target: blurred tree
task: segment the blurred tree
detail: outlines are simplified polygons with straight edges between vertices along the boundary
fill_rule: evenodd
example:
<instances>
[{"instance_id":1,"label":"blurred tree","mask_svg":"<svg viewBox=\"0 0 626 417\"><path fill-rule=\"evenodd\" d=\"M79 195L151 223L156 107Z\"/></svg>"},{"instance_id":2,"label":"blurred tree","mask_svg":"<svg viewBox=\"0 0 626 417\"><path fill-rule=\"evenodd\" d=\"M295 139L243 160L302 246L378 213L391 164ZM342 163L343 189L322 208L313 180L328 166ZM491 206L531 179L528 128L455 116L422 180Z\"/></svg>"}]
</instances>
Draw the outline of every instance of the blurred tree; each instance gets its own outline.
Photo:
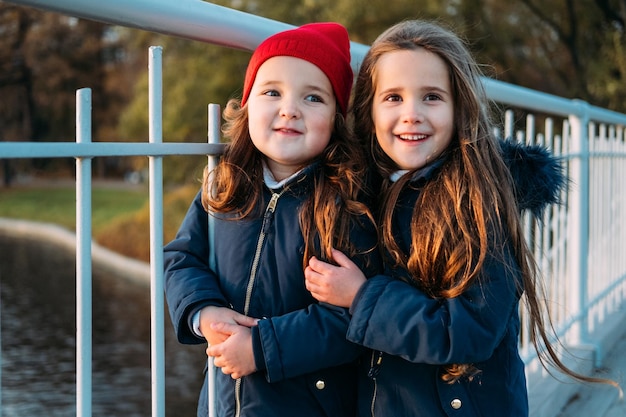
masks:
<instances>
[{"instance_id":1,"label":"blurred tree","mask_svg":"<svg viewBox=\"0 0 626 417\"><path fill-rule=\"evenodd\" d=\"M338 19L348 28L352 40L364 44L370 44L386 29L394 24L406 19L417 19L438 20L447 15L450 5L454 0L443 1L433 0L397 0L392 2L387 0L371 0L365 6L354 0L340 0L334 3L332 11L327 17L331 20Z\"/></svg>"},{"instance_id":2,"label":"blurred tree","mask_svg":"<svg viewBox=\"0 0 626 417\"><path fill-rule=\"evenodd\" d=\"M32 94L33 84L31 70L26 64L23 47L28 31L35 17L21 8L0 4L0 97L0 140L7 141L15 141L29 139L33 136L35 112L35 104ZM2 177L5 186L9 186L15 173L19 168L17 162L2 159ZM24 165L23 161L19 165Z\"/></svg>"},{"instance_id":3,"label":"blurred tree","mask_svg":"<svg viewBox=\"0 0 626 417\"><path fill-rule=\"evenodd\" d=\"M0 103L0 133L2 140L23 141L64 141L73 140L75 133L75 98L77 89L88 87L92 89L93 104L93 140L111 139L111 126L117 126L117 117L120 103L128 100L128 82L122 82L124 71L120 71L121 63L118 44L111 28L104 24L8 4L0 2L0 63L2 70L0 77L0 95L4 98ZM71 160L55 161L39 159L29 163L39 170L51 165L62 171L73 169ZM20 165L26 165L29 161L20 161Z\"/></svg>"},{"instance_id":4,"label":"blurred tree","mask_svg":"<svg viewBox=\"0 0 626 417\"><path fill-rule=\"evenodd\" d=\"M450 19L461 25L459 31L472 41L478 62L491 65L491 71L487 74L504 81L568 98L579 98L601 107L607 107L617 111L626 111L626 85L623 80L626 73L626 62L624 58L626 4L625 0L559 0L548 2L537 0L504 1L500 0L461 0Z\"/></svg>"},{"instance_id":5,"label":"blurred tree","mask_svg":"<svg viewBox=\"0 0 626 417\"><path fill-rule=\"evenodd\" d=\"M30 27L40 17L41 13L17 7L0 4L0 93L3 98L0 102L0 132L3 140L14 141L33 137L35 106L32 94L33 84L31 68L27 65L24 48Z\"/></svg>"}]
</instances>

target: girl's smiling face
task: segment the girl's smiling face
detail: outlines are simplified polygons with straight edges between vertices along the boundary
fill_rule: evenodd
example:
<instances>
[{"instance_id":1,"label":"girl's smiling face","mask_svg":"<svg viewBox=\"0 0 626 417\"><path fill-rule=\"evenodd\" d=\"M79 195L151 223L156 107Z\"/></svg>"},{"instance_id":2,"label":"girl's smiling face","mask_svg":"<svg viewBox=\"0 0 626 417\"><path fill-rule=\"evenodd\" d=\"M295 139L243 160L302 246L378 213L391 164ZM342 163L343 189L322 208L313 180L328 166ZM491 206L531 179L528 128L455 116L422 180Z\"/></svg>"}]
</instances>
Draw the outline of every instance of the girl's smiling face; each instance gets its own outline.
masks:
<instances>
[{"instance_id":1,"label":"girl's smiling face","mask_svg":"<svg viewBox=\"0 0 626 417\"><path fill-rule=\"evenodd\" d=\"M394 51L386 53L380 57L376 65L373 83L375 87L372 109L372 117L378 142L384 152L398 165L399 169L411 170L421 168L439 157L452 141L454 130L454 108L448 68L444 61L437 55L424 49Z\"/></svg>"},{"instance_id":2,"label":"girl's smiling face","mask_svg":"<svg viewBox=\"0 0 626 417\"><path fill-rule=\"evenodd\" d=\"M287 56L278 56L269 59L260 66L253 84L248 101L249 132L254 146L266 156L266 161L275 179L279 181L293 174L323 152L330 140L333 129L336 110L336 100L330 81L321 69L306 60Z\"/></svg>"}]
</instances>

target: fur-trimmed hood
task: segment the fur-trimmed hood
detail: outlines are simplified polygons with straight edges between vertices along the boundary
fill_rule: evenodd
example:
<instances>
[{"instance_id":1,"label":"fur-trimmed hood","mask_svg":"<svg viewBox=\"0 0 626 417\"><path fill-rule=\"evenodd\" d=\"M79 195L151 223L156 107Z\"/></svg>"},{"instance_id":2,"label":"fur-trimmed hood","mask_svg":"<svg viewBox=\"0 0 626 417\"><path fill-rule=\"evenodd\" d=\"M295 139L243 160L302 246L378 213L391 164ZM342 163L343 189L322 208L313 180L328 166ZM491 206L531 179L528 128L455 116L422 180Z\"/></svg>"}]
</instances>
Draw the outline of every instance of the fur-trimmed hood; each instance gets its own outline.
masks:
<instances>
[{"instance_id":1,"label":"fur-trimmed hood","mask_svg":"<svg viewBox=\"0 0 626 417\"><path fill-rule=\"evenodd\" d=\"M568 181L561 163L562 159L555 156L546 148L538 145L527 145L511 140L500 140L502 155L511 173L515 186L516 197L520 210L529 211L537 217L548 205L560 203L562 191L568 187Z\"/></svg>"}]
</instances>

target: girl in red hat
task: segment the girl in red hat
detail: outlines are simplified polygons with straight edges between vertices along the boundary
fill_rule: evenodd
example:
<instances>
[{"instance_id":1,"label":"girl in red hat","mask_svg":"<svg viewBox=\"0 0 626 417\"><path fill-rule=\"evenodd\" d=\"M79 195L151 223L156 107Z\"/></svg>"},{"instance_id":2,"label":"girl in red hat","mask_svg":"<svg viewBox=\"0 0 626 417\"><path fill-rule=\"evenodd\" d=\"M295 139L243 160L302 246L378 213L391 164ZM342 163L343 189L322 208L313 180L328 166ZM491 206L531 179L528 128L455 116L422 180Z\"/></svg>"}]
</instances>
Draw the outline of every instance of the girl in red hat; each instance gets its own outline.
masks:
<instances>
[{"instance_id":1,"label":"girl in red hat","mask_svg":"<svg viewBox=\"0 0 626 417\"><path fill-rule=\"evenodd\" d=\"M224 112L224 133L230 142L215 171L207 174L201 191L194 200L175 239L165 247L165 283L168 306L180 343L210 343L207 352L221 370L217 375L217 416L320 417L354 416L356 401L355 361L362 349L345 339L349 318L347 309L317 303L304 286L304 269L311 257L330 260L332 248L341 248L368 276L378 272L377 233L368 207L360 201L365 165L360 146L349 133L345 120L352 83L348 34L342 25L318 22L280 33L265 40L254 53L247 69L241 100L231 100ZM207 415L206 378L198 406L198 416ZM209 248L207 211L214 217L214 244ZM210 251L214 254L215 265L209 265Z\"/></svg>"}]
</instances>

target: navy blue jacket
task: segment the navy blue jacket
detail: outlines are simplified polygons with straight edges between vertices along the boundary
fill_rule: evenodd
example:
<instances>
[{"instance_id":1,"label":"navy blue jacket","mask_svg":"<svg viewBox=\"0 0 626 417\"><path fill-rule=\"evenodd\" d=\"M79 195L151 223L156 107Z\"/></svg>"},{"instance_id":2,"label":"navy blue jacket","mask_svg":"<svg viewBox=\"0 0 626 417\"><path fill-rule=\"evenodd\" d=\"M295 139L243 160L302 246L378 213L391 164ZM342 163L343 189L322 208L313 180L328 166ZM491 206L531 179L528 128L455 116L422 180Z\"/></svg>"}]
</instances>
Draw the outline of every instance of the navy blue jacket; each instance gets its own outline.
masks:
<instances>
[{"instance_id":1,"label":"navy blue jacket","mask_svg":"<svg viewBox=\"0 0 626 417\"><path fill-rule=\"evenodd\" d=\"M356 360L364 349L349 342L345 338L350 316L347 309L317 303L305 288L302 264L304 243L298 219L299 208L310 193L315 167L311 166L289 184L286 189L274 190L264 189L265 204L278 195L274 211L266 210L265 215L254 219L233 221L224 219L223 215L216 217L214 250L216 257L215 270L209 268L208 226L207 213L202 207L199 194L192 203L175 239L165 247L165 290L171 317L179 341L183 343L206 343L196 336L190 323L192 315L205 305L229 307L243 314L247 286L252 286L248 316L263 319L252 329L253 349L258 371L236 382L229 376L217 371L217 413L219 417L231 416L278 417L304 416L327 417L354 416L356 403ZM356 247L364 252L376 246L376 231L373 225L355 221L351 236ZM352 259L370 275L379 272L381 264L375 249L368 254ZM206 378L198 406L198 416L207 415Z\"/></svg>"},{"instance_id":2,"label":"navy blue jacket","mask_svg":"<svg viewBox=\"0 0 626 417\"><path fill-rule=\"evenodd\" d=\"M390 270L371 278L362 286L351 307L352 318L347 335L349 340L371 349L365 356L360 374L359 417L444 417L461 416L528 417L528 404L524 365L518 353L520 322L518 311L520 292L516 283L519 279L518 272L509 268L500 260L488 257L483 270L483 278L465 293L453 299L434 299L413 286L406 270ZM544 206L557 201L559 192L565 184L558 161L550 156L543 148L522 146L507 142L503 144L505 158L517 185L519 208L538 214ZM410 223L414 204L419 194L418 181L429 181L437 171L437 165L420 170L412 180L413 186L403 190L395 209L393 230L401 249L408 254L410 242ZM451 384L442 380L443 364L470 363L480 370L478 374Z\"/></svg>"}]
</instances>

